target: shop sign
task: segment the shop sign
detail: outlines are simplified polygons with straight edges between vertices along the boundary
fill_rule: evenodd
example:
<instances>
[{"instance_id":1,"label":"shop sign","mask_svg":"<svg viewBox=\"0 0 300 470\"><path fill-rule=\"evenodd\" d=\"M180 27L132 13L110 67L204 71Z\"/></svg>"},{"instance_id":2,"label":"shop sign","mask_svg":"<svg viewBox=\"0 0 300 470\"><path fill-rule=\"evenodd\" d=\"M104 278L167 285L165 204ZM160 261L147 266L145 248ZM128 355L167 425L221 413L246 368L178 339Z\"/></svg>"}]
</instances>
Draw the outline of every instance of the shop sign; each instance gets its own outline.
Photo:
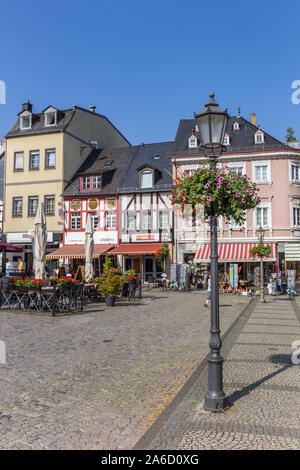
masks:
<instances>
[{"instance_id":1,"label":"shop sign","mask_svg":"<svg viewBox=\"0 0 300 470\"><path fill-rule=\"evenodd\" d=\"M155 236L151 234L137 234L136 236L136 240L154 240L155 238Z\"/></svg>"}]
</instances>

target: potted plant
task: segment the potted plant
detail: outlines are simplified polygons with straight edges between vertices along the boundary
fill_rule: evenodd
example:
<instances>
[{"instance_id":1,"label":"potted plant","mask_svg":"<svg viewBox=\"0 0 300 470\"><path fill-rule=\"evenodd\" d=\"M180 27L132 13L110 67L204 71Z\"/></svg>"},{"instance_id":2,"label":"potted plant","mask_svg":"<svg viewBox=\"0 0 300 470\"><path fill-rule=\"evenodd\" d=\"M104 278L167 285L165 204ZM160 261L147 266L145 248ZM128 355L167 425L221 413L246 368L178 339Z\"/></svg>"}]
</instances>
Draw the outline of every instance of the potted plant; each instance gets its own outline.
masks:
<instances>
[{"instance_id":1,"label":"potted plant","mask_svg":"<svg viewBox=\"0 0 300 470\"><path fill-rule=\"evenodd\" d=\"M214 216L224 216L227 221L234 219L238 225L242 225L245 219L245 213L247 209L255 208L262 201L258 195L259 190L246 174L242 175L226 166L222 169L212 169L208 167L204 167L191 174L188 172L182 176L174 179L174 186L170 196L172 205L178 205L181 209L183 213L189 204L192 208L192 214L195 220L196 214L200 207L204 207L204 216L207 217L213 212Z\"/></svg>"},{"instance_id":2,"label":"potted plant","mask_svg":"<svg viewBox=\"0 0 300 470\"><path fill-rule=\"evenodd\" d=\"M100 294L105 297L105 302L107 306L114 306L116 297L120 293L121 287L121 280L117 269L113 267L110 260L103 265L104 272L102 277L99 280L98 289L97 289Z\"/></svg>"}]
</instances>

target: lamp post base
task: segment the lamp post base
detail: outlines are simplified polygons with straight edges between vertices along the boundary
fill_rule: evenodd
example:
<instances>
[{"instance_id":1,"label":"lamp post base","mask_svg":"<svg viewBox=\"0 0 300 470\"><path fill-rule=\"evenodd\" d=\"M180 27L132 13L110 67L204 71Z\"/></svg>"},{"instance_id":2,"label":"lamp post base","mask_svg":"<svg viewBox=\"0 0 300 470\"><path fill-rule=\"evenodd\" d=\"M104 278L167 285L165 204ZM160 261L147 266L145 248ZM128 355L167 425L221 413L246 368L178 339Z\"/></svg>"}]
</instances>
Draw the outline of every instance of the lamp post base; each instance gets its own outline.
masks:
<instances>
[{"instance_id":1,"label":"lamp post base","mask_svg":"<svg viewBox=\"0 0 300 470\"><path fill-rule=\"evenodd\" d=\"M205 396L205 398L203 406L204 410L214 412L222 412L230 408L230 403L229 405L228 397L225 396L224 391L219 394L213 394L209 392L207 392Z\"/></svg>"}]
</instances>

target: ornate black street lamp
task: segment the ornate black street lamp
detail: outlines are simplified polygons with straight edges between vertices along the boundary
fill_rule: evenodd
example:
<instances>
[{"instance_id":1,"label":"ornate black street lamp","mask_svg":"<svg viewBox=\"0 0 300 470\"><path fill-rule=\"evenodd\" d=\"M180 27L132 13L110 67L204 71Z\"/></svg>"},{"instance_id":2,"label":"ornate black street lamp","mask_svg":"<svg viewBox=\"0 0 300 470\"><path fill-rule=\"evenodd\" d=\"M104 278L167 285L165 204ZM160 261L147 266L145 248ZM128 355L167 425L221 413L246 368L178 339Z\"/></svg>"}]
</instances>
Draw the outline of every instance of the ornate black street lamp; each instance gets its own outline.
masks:
<instances>
[{"instance_id":1,"label":"ornate black street lamp","mask_svg":"<svg viewBox=\"0 0 300 470\"><path fill-rule=\"evenodd\" d=\"M211 319L210 338L209 342L210 352L208 359L208 390L205 396L204 409L216 412L223 411L229 406L228 401L223 390L222 367L223 359L220 353L222 345L220 336L219 313L218 274L218 257L217 234L217 219L215 209L212 205L209 212L210 224L211 246ZM210 166L213 171L216 167L216 161L226 147L224 148L223 142L228 118L227 110L222 110L215 101L214 96L211 92L209 101L201 112L195 115L199 129L201 144L209 158L210 162Z\"/></svg>"},{"instance_id":2,"label":"ornate black street lamp","mask_svg":"<svg viewBox=\"0 0 300 470\"><path fill-rule=\"evenodd\" d=\"M260 264L261 282L261 293L260 298L261 302L265 302L264 284L264 280L263 261L263 256L260 256ZM265 231L261 225L257 230L258 234L259 243L262 245L263 245Z\"/></svg>"}]
</instances>

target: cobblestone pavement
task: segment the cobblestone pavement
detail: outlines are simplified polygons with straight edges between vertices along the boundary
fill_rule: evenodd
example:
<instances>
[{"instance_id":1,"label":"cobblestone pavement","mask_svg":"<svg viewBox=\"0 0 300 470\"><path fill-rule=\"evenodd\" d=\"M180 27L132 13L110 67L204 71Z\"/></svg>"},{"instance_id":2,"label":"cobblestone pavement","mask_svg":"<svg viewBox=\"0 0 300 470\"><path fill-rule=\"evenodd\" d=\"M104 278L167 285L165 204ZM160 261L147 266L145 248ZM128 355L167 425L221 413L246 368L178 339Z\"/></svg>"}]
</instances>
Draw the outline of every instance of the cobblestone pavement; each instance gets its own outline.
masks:
<instances>
[{"instance_id":1,"label":"cobblestone pavement","mask_svg":"<svg viewBox=\"0 0 300 470\"><path fill-rule=\"evenodd\" d=\"M34 314L0 313L0 339L6 343L7 363L0 366L0 449L131 449L175 395L205 356L208 350L209 311L203 307L205 292L167 293L154 289L144 293L145 297L141 302L133 302L109 308L102 305L89 307L83 314L56 317ZM221 296L221 325L223 334L236 319L241 311L249 303L249 298L238 296Z\"/></svg>"},{"instance_id":2,"label":"cobblestone pavement","mask_svg":"<svg viewBox=\"0 0 300 470\"><path fill-rule=\"evenodd\" d=\"M300 339L300 297L293 300L280 296L275 298L267 297L267 303L261 304L257 299L240 318L224 342L223 353L224 361L224 390L230 399L232 407L222 413L212 413L203 410L203 400L207 387L207 368L205 368L191 389L186 395L154 438L148 444L148 449L271 449L300 449L300 365L294 365L291 360L293 342Z\"/></svg>"}]
</instances>

